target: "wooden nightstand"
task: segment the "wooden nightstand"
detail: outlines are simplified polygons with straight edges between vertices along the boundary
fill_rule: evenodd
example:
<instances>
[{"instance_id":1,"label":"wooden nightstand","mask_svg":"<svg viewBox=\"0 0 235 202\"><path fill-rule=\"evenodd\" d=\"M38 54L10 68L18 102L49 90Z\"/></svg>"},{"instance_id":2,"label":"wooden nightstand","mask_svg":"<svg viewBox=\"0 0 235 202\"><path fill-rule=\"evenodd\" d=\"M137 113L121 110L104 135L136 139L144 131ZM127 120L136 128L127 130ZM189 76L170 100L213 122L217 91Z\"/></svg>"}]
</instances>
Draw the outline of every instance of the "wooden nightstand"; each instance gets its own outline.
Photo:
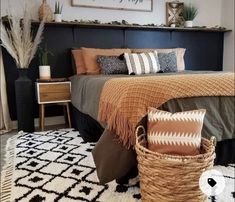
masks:
<instances>
[{"instance_id":1,"label":"wooden nightstand","mask_svg":"<svg viewBox=\"0 0 235 202\"><path fill-rule=\"evenodd\" d=\"M64 105L65 117L67 116L69 126L71 129L71 121L70 117L69 104L71 101L71 82L69 81L64 81L62 82L36 82L36 92L37 100L39 105L39 122L40 128L43 132L44 128L45 116L45 106L49 104L55 104Z\"/></svg>"}]
</instances>

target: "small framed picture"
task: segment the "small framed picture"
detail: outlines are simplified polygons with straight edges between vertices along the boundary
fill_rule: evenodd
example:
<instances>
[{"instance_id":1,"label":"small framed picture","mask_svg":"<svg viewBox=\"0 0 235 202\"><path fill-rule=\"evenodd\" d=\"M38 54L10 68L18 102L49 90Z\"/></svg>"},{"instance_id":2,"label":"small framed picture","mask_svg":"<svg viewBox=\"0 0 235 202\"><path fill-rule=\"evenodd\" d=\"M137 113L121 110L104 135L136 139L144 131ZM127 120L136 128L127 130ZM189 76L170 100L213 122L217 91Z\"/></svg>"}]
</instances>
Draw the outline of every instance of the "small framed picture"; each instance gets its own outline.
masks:
<instances>
[{"instance_id":1,"label":"small framed picture","mask_svg":"<svg viewBox=\"0 0 235 202\"><path fill-rule=\"evenodd\" d=\"M183 22L183 15L184 3L176 1L171 1L173 2L167 2L166 5L166 24L169 26L180 26Z\"/></svg>"}]
</instances>

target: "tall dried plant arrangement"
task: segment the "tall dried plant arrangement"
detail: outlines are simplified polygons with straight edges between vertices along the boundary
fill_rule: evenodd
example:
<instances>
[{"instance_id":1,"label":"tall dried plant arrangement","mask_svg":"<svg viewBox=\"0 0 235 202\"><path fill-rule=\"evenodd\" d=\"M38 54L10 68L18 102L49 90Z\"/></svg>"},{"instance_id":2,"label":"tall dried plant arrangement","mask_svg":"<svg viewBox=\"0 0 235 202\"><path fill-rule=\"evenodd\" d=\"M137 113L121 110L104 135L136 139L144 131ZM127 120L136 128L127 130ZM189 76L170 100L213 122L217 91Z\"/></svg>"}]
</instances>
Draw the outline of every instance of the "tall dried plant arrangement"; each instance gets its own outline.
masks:
<instances>
[{"instance_id":1,"label":"tall dried plant arrangement","mask_svg":"<svg viewBox=\"0 0 235 202\"><path fill-rule=\"evenodd\" d=\"M33 41L33 34L31 31L31 20L29 10L31 10L26 7L25 7L23 20L22 20L18 17L12 14L10 14L8 19L9 23L9 26L5 24L5 26L1 20L1 44L15 60L17 67L22 69L24 68L28 68L30 64L36 53L38 47L41 42L42 38L42 34L44 29L44 21L41 21L35 37Z\"/></svg>"}]
</instances>

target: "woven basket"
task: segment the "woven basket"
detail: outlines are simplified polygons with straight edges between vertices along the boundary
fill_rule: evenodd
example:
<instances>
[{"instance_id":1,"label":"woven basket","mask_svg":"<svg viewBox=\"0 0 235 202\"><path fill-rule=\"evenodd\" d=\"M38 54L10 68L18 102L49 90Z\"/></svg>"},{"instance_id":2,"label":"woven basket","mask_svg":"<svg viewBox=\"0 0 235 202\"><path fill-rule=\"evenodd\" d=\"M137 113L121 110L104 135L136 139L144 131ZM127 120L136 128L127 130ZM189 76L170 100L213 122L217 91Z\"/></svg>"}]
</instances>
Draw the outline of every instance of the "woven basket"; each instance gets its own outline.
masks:
<instances>
[{"instance_id":1,"label":"woven basket","mask_svg":"<svg viewBox=\"0 0 235 202\"><path fill-rule=\"evenodd\" d=\"M193 202L202 202L207 201L207 196L202 193L199 187L199 179L202 173L207 170L212 168L215 157L215 143L216 145L215 137L213 137L209 140L203 138L201 148L200 154L195 156L178 156L162 154L148 150L146 147L147 143L145 130L143 126L138 126L136 133L136 144L135 148L137 153L138 166L140 179L140 187L141 191L142 201L147 202L184 202L188 201Z\"/></svg>"},{"instance_id":2,"label":"woven basket","mask_svg":"<svg viewBox=\"0 0 235 202\"><path fill-rule=\"evenodd\" d=\"M53 19L53 13L49 5L48 5L46 0L43 0L43 1L39 9L39 19L40 21L45 20L45 22L51 22Z\"/></svg>"}]
</instances>

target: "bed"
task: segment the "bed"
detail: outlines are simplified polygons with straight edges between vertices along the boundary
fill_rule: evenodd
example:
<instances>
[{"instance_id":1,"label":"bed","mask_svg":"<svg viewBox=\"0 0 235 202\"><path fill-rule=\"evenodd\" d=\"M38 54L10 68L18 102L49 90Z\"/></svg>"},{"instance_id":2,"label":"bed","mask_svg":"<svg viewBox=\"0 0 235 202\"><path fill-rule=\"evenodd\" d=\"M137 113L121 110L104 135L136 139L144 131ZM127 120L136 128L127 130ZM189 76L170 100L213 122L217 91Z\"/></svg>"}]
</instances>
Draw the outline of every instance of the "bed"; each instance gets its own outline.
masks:
<instances>
[{"instance_id":1,"label":"bed","mask_svg":"<svg viewBox=\"0 0 235 202\"><path fill-rule=\"evenodd\" d=\"M125 85L131 86L134 81L145 80L160 80L154 84L157 89L166 78L173 79L178 78L179 82L183 78L201 77L201 75L206 75L203 79L208 81L211 75L230 75L228 85L230 85L230 92L226 86L216 85L213 93L207 95L207 93L201 94L194 93L187 95L175 96L158 102L154 107L172 112L183 111L202 108L207 110L202 133L203 137L210 138L208 137L215 136L218 142L216 150L217 155L215 164L222 164L235 163L235 134L234 113L235 109L234 105L235 101L234 92L234 74L207 72L201 72L183 71L185 72L144 75L139 76L135 75L76 75L70 78L72 85L72 102L74 118L74 125L75 129L79 130L85 141L98 142L92 152L96 166L99 179L102 184L106 183L115 179L119 179L128 174L131 170L135 169L137 164L135 152L133 148L134 144L133 131L138 124L146 124L146 117L145 106L140 106L134 109L138 115L131 125L126 124L126 118L120 122L119 118L108 119L110 116L117 117L118 112L114 115L114 111L121 109L124 102L122 102L123 97L121 92L131 98L133 90L126 90ZM104 110L105 106L110 100L108 100L109 95L103 94L112 94L110 99L116 96L114 99L113 108L106 106L106 110ZM116 83L120 84L126 82L121 89L115 89ZM144 97L151 97L151 93L138 98L140 100ZM113 88L114 92L108 91L107 88ZM216 78L220 84L222 79ZM129 114L131 118L134 114ZM141 101L140 103L134 106L141 105ZM115 107L115 98L117 101ZM220 91L220 95L216 93ZM132 134L132 137L127 135Z\"/></svg>"}]
</instances>

